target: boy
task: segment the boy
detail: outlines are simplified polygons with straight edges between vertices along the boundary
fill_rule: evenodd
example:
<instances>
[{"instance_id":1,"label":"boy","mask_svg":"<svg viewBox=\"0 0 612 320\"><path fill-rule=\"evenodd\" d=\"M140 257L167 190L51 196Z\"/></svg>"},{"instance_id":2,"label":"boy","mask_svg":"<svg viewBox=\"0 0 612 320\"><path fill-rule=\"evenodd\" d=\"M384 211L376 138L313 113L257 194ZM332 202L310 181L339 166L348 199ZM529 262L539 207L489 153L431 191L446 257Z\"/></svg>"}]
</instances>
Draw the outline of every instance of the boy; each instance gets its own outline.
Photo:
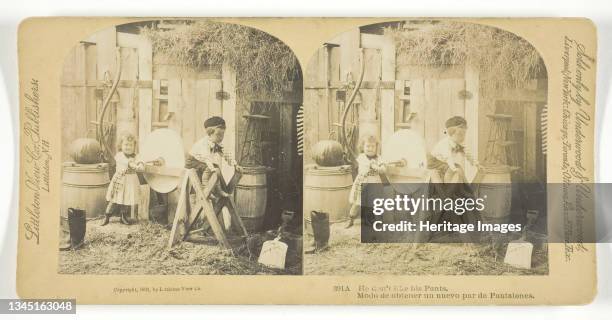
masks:
<instances>
[{"instance_id":1,"label":"boy","mask_svg":"<svg viewBox=\"0 0 612 320\"><path fill-rule=\"evenodd\" d=\"M214 116L204 121L204 127L206 132L206 136L196 142L192 147L187 157L185 167L188 169L197 169L199 174L201 172L202 185L205 186L214 172L220 173L221 163L226 160L230 165L235 166L236 162L231 158L231 154L224 151L222 144L224 137L226 126L224 119L218 116ZM229 197L230 195L222 189L221 183L214 189L214 193L223 197Z\"/></svg>"},{"instance_id":2,"label":"boy","mask_svg":"<svg viewBox=\"0 0 612 320\"><path fill-rule=\"evenodd\" d=\"M445 122L446 132L446 136L439 141L432 150L428 158L428 169L434 169L434 176L437 171L438 175L432 180L441 180L433 182L455 183L468 183L463 168L467 159L473 166L479 167L478 163L465 148L464 144L467 127L467 122L463 117L455 116L450 118Z\"/></svg>"}]
</instances>

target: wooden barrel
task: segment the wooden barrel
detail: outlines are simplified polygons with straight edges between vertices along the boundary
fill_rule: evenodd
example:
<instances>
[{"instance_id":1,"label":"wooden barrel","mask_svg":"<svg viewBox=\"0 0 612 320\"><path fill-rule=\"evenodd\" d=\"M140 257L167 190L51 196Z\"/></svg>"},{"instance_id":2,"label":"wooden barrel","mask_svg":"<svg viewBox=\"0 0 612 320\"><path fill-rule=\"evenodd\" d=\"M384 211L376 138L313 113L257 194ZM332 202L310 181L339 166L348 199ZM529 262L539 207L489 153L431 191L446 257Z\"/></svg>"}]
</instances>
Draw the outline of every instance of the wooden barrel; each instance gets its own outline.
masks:
<instances>
[{"instance_id":1,"label":"wooden barrel","mask_svg":"<svg viewBox=\"0 0 612 320\"><path fill-rule=\"evenodd\" d=\"M305 226L310 229L310 223L309 219L311 211L319 211L328 212L330 223L346 220L350 209L349 196L352 185L351 167L349 165L329 167L310 166L306 168L304 178L304 192L303 197Z\"/></svg>"},{"instance_id":2,"label":"wooden barrel","mask_svg":"<svg viewBox=\"0 0 612 320\"><path fill-rule=\"evenodd\" d=\"M261 230L266 211L267 201L267 178L266 174L268 169L262 166L254 167L241 167L242 175L235 189L235 202L237 212L249 232L256 232Z\"/></svg>"},{"instance_id":3,"label":"wooden barrel","mask_svg":"<svg viewBox=\"0 0 612 320\"><path fill-rule=\"evenodd\" d=\"M62 180L62 199L61 214L66 217L68 208L76 208L86 210L86 217L89 219L104 215L106 204L105 196L109 185L109 168L107 163L89 164L79 164L72 162L65 162L63 165Z\"/></svg>"},{"instance_id":4,"label":"wooden barrel","mask_svg":"<svg viewBox=\"0 0 612 320\"><path fill-rule=\"evenodd\" d=\"M511 169L507 166L493 166L486 167L479 172L480 177L476 179L478 193L478 197L485 199L485 208L481 213L483 221L487 223L505 223L510 220L512 195L511 176Z\"/></svg>"}]
</instances>

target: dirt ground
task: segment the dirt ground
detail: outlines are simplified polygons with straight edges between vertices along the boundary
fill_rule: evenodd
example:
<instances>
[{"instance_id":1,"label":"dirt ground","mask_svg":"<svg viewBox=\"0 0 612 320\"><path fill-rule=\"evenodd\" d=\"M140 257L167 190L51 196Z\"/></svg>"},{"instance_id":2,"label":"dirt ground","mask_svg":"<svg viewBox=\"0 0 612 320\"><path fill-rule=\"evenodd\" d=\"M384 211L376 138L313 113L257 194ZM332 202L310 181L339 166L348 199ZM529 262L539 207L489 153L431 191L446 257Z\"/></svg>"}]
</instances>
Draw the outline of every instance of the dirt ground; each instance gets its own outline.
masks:
<instances>
[{"instance_id":1,"label":"dirt ground","mask_svg":"<svg viewBox=\"0 0 612 320\"><path fill-rule=\"evenodd\" d=\"M283 274L300 274L302 270L301 251L299 255L290 245L287 257L285 270L272 269L257 263L258 254L257 250L266 238L266 234L254 235L248 239L249 245L239 238L230 238L236 255L218 246L213 239L202 237L204 243L182 242L168 251L167 245L170 231L162 225L153 223L141 223L127 226L120 224L115 217L109 225L100 227L101 220L88 221L85 246L78 250L60 251L59 260L59 273L68 274L93 274L176 275L243 275L264 274L268 275Z\"/></svg>"},{"instance_id":2,"label":"dirt ground","mask_svg":"<svg viewBox=\"0 0 612 320\"><path fill-rule=\"evenodd\" d=\"M532 269L525 269L515 268L503 262L507 241L499 245L450 243L424 243L414 246L408 243L378 244L360 244L360 226L358 222L349 229L345 229L345 223L336 223L331 226L330 248L323 252L304 256L304 275L371 275L375 274L396 275L543 275L548 274L548 261L547 250L541 247L535 246L532 258ZM304 244L308 244L312 237L305 233Z\"/></svg>"}]
</instances>

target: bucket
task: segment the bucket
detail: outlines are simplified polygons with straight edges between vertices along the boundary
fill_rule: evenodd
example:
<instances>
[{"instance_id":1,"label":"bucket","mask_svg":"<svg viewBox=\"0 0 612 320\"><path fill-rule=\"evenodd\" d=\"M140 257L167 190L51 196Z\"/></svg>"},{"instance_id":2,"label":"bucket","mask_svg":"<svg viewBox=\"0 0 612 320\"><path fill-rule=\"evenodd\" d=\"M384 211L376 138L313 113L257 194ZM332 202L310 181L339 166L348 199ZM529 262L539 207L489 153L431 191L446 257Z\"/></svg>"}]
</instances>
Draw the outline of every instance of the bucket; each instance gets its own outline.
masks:
<instances>
[{"instance_id":1,"label":"bucket","mask_svg":"<svg viewBox=\"0 0 612 320\"><path fill-rule=\"evenodd\" d=\"M506 223L510 220L512 195L511 176L511 171L509 166L492 166L486 167L480 172L481 178L477 181L478 197L485 199L485 206L481 213L482 218L485 223Z\"/></svg>"},{"instance_id":2,"label":"bucket","mask_svg":"<svg viewBox=\"0 0 612 320\"><path fill-rule=\"evenodd\" d=\"M109 185L109 168L107 163L89 164L79 164L72 162L66 162L63 164L62 181L62 199L61 212L63 216L67 216L67 212L68 208L72 208L85 210L87 219L95 218L104 215L106 204L106 192Z\"/></svg>"},{"instance_id":3,"label":"bucket","mask_svg":"<svg viewBox=\"0 0 612 320\"><path fill-rule=\"evenodd\" d=\"M346 165L333 167L320 167L314 165L306 168L304 178L304 209L305 225L310 234L310 211L317 211L325 212L329 214L330 223L343 221L348 219L348 214L350 209L349 196L353 181L351 173L351 169L350 165Z\"/></svg>"},{"instance_id":4,"label":"bucket","mask_svg":"<svg viewBox=\"0 0 612 320\"><path fill-rule=\"evenodd\" d=\"M266 175L268 168L261 166L254 167L242 167L241 170L242 175L235 189L235 198L236 210L248 232L253 232L260 231L262 227L267 204L267 179Z\"/></svg>"}]
</instances>

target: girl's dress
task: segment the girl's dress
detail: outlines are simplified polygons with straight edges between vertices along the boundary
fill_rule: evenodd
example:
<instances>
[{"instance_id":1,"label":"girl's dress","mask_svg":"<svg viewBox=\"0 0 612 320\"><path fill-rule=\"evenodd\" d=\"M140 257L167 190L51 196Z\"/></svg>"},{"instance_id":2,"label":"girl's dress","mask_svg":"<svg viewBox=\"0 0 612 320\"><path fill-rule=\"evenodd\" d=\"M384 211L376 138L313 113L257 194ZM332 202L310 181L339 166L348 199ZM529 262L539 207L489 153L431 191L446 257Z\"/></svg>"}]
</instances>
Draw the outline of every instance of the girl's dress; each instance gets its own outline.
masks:
<instances>
[{"instance_id":1,"label":"girl's dress","mask_svg":"<svg viewBox=\"0 0 612 320\"><path fill-rule=\"evenodd\" d=\"M135 169L129 166L130 161L136 163L136 155L127 156L122 152L118 152L115 157L116 165L116 171L111 180L106 196L106 200L112 203L123 205L134 205L138 204L140 193L140 183Z\"/></svg>"},{"instance_id":2,"label":"girl's dress","mask_svg":"<svg viewBox=\"0 0 612 320\"><path fill-rule=\"evenodd\" d=\"M353 183L349 196L349 202L354 205L361 205L361 201L362 183L381 183L380 177L377 171L372 168L372 164L380 162L378 156L370 157L363 153L361 153L356 160L358 164L358 172L356 177Z\"/></svg>"}]
</instances>

